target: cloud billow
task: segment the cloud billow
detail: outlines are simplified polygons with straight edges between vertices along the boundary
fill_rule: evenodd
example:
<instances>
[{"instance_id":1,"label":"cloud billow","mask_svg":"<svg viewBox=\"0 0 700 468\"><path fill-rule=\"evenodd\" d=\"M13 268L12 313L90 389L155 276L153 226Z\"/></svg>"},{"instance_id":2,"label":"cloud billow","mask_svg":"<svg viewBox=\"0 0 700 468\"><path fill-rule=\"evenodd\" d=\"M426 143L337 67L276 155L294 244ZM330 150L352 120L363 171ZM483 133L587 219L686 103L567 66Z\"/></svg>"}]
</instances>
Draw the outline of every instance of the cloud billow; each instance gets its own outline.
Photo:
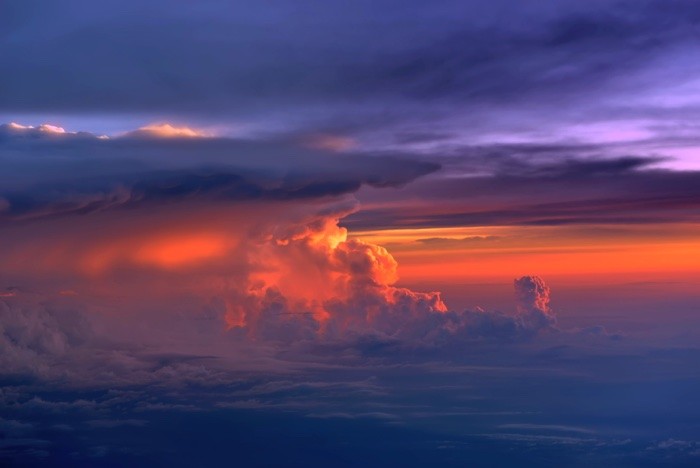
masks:
<instances>
[{"instance_id":1,"label":"cloud billow","mask_svg":"<svg viewBox=\"0 0 700 468\"><path fill-rule=\"evenodd\" d=\"M145 204L159 204L195 200L227 202L259 200L288 201L339 197L356 192L363 185L375 187L398 187L439 169L440 165L397 154L390 155L334 154L327 151L303 148L271 142L210 138L160 138L154 139L130 134L117 138L98 138L88 133L47 130L14 124L0 127L0 160L6 169L0 178L5 184L0 196L0 217L8 220L90 213Z\"/></svg>"}]
</instances>

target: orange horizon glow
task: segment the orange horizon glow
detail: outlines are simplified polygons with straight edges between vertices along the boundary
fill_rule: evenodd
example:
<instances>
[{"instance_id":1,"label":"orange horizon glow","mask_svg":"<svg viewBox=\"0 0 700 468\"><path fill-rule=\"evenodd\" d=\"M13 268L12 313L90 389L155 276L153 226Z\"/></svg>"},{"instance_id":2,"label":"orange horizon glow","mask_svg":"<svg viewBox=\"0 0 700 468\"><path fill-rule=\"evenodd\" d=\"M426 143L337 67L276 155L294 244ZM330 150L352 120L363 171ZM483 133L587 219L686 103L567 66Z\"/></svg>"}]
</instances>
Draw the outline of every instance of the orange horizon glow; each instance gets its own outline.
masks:
<instances>
[{"instance_id":1,"label":"orange horizon glow","mask_svg":"<svg viewBox=\"0 0 700 468\"><path fill-rule=\"evenodd\" d=\"M650 233L645 226L630 226L626 236L611 234L602 229L597 235L584 234L581 227L495 227L399 229L357 232L352 236L385 246L396 259L399 265L398 273L402 282L412 282L424 280L449 281L463 280L470 281L487 278L509 278L532 273L551 276L595 276L601 281L606 281L615 276L626 275L637 277L660 275L686 276L700 272L700 232L697 226L668 226L665 233Z\"/></svg>"}]
</instances>

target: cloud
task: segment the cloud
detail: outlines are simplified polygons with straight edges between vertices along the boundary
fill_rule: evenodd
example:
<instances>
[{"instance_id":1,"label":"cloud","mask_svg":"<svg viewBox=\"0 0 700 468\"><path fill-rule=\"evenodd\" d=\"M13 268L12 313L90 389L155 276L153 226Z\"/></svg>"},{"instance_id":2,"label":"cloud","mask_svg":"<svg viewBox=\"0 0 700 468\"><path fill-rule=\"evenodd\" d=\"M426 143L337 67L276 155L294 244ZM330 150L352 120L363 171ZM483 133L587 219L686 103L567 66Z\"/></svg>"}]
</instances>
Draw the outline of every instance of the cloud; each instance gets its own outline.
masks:
<instances>
[{"instance_id":1,"label":"cloud","mask_svg":"<svg viewBox=\"0 0 700 468\"><path fill-rule=\"evenodd\" d=\"M346 230L337 226L338 218L320 218L298 227L283 237L273 237L267 245L258 246L262 269L248 278L248 296L243 300L229 300L244 305L227 310L226 318L230 326L244 328L251 336L284 341L301 339L340 340L369 336L381 340L397 340L409 345L432 345L475 337L516 339L531 336L542 330L554 329L555 317L549 306L549 289L540 277L528 276L515 281L518 310L513 315L480 310L459 312L450 311L437 292L424 293L394 286L397 279L397 262L384 248L355 239L348 240Z\"/></svg>"},{"instance_id":2,"label":"cloud","mask_svg":"<svg viewBox=\"0 0 700 468\"><path fill-rule=\"evenodd\" d=\"M154 454L170 465L221 465L235 452L241 464L261 463L456 465L474 464L639 465L639 451L684 462L698 454L697 431L687 423L696 416L697 348L677 349L679 330L669 340L675 347L659 352L660 332L618 341L601 326L560 329L545 280L531 274L514 280L515 304L502 310L454 310L437 290L401 286L397 261L384 246L348 235L354 228L655 224L698 221L699 172L661 170L669 144L692 148L698 107L693 90L697 6L690 0L605 1L516 2L505 0L427 3L405 1L278 3L250 2L234 10L219 0L197 2L71 1L45 2L7 0L0 16L0 60L9 72L0 75L0 106L12 119L49 112L98 125L136 120L194 122L191 128L162 122L108 138L55 125L0 125L0 401L2 405L0 463L66 465L86 464L153 465ZM222 138L199 131L215 121L249 127L258 140ZM498 236L421 239L422 247L490 245ZM173 452L172 440L188 440Z\"/></svg>"},{"instance_id":3,"label":"cloud","mask_svg":"<svg viewBox=\"0 0 700 468\"><path fill-rule=\"evenodd\" d=\"M356 146L356 142L351 138L338 135L323 133L314 133L316 134L306 135L298 138L300 145L315 149L339 152L350 150Z\"/></svg>"},{"instance_id":4,"label":"cloud","mask_svg":"<svg viewBox=\"0 0 700 468\"><path fill-rule=\"evenodd\" d=\"M100 429L101 428L112 428L124 426L144 426L149 422L145 420L133 419L119 419L115 420L111 419L99 419L97 420L90 420L85 423L92 428Z\"/></svg>"},{"instance_id":5,"label":"cloud","mask_svg":"<svg viewBox=\"0 0 700 468\"><path fill-rule=\"evenodd\" d=\"M697 220L696 208L700 197L700 172L666 170L654 168L657 158L630 157L613 158L569 157L556 151L547 158L512 155L504 158L500 165L474 163L484 173L419 180L397 192L380 194L363 191L357 196L366 208L346 220L346 225L354 229L390 229L398 226L409 228L483 226L525 226L662 224ZM435 204L441 205L439 214L434 211Z\"/></svg>"},{"instance_id":6,"label":"cloud","mask_svg":"<svg viewBox=\"0 0 700 468\"><path fill-rule=\"evenodd\" d=\"M563 432L587 434L593 434L596 432L587 428L557 425L537 424L517 423L501 424L498 428L505 429L512 429L531 430L547 432Z\"/></svg>"},{"instance_id":7,"label":"cloud","mask_svg":"<svg viewBox=\"0 0 700 468\"><path fill-rule=\"evenodd\" d=\"M88 132L73 132L67 131L62 127L49 124L42 124L37 127L29 125L24 125L13 122L0 125L0 143L4 140L18 140L20 141L30 139L36 140L39 139L49 140L82 139L90 139L94 138L105 139L108 137L94 135Z\"/></svg>"},{"instance_id":8,"label":"cloud","mask_svg":"<svg viewBox=\"0 0 700 468\"><path fill-rule=\"evenodd\" d=\"M184 126L176 126L166 123L162 123L160 124L154 124L142 127L136 130L126 133L121 137L132 138L199 138L208 137L207 133Z\"/></svg>"},{"instance_id":9,"label":"cloud","mask_svg":"<svg viewBox=\"0 0 700 468\"><path fill-rule=\"evenodd\" d=\"M359 208L352 195L362 188L397 189L439 169L440 165L397 154L345 152L337 155L276 140L260 141L219 138L160 139L132 138L27 141L13 137L0 142L0 158L8 167L8 188L0 194L5 201L0 220L5 226L4 242L0 249L0 259L12 270L1 279L33 285L69 304L82 304L94 312L90 319L125 341L159 344L176 336L195 352L211 348L214 356L227 339L264 350L285 349L314 353L322 348L350 349L361 354L394 347L407 349L453 347L472 341L524 341L543 332L557 331L555 316L549 306L549 289L539 277L529 275L516 281L517 310L510 312L450 309L438 291L421 291L398 286L398 263L384 247L349 236L345 224ZM142 372L154 366L149 360L127 351L94 358L109 361L108 372L119 376L128 368L142 379ZM50 325L42 334L71 350L75 340L55 321L53 312L36 312ZM633 172L644 163L625 160L621 164L593 162L590 177ZM522 178L564 177L569 171L524 169ZM206 367L184 362L176 366L184 377L208 374ZM21 333L31 333L33 316L23 311ZM34 357L41 342L22 346L21 351ZM170 379L174 366L158 368L157 375ZM120 311L121 324L104 311L117 307ZM148 332L130 327L129 323L149 323ZM458 242L486 241L494 237L458 239ZM34 262L26 262L30 251ZM427 243L444 242L428 238Z\"/></svg>"},{"instance_id":10,"label":"cloud","mask_svg":"<svg viewBox=\"0 0 700 468\"><path fill-rule=\"evenodd\" d=\"M26 126L12 122L11 123L2 125L2 130L9 133L11 132L15 132L19 134L25 133L34 135L47 134L65 134L66 132L64 128L48 124L44 124L36 128L32 126Z\"/></svg>"},{"instance_id":11,"label":"cloud","mask_svg":"<svg viewBox=\"0 0 700 468\"><path fill-rule=\"evenodd\" d=\"M152 11L133 2L107 2L98 9L83 0L71 0L51 9L12 6L22 14L6 15L0 58L14 72L0 78L3 95L0 104L12 117L45 113L89 120L91 115L107 115L124 123L148 119L196 122L206 129L213 122L249 128L250 134L308 135L296 143L332 151L368 147L394 150L398 138L402 149L443 151L465 141L493 143L523 142L560 144L639 140L639 135L647 135L644 154L675 154L663 150L698 145L692 131L697 113L693 36L696 13L692 0L643 0L631 11L624 0L568 1L552 5L524 3L515 7L510 2L451 2L437 7L410 1L398 11L390 0L370 9L366 5L351 9L336 3L295 8L253 4L235 13L212 5L205 8L181 5L175 10L158 0ZM276 22L285 11L296 19L273 31L262 26ZM227 32L240 23L255 25L233 38ZM414 18L421 18L420 38L415 38ZM638 153L638 148L627 146L624 153ZM44 21L52 22L51 32L42 27ZM385 9L393 14L377 14Z\"/></svg>"},{"instance_id":12,"label":"cloud","mask_svg":"<svg viewBox=\"0 0 700 468\"><path fill-rule=\"evenodd\" d=\"M441 98L460 99L475 103L548 96L562 93L578 98L591 92L590 82L598 83L596 89L605 88L628 72L644 67L649 57L640 55L633 45L655 44L657 51L667 50L688 39L697 18L694 12L688 15L678 14L691 6L687 1L674 2L674 7L659 1L643 1L633 15L626 10L623 2L607 2L606 6L592 5L587 9L564 8L561 15L541 15L527 27L482 26L468 27L427 44L423 43L403 55L397 53L377 75L379 79L371 85L393 87L416 99L428 100ZM667 27L660 27L660 17L666 22Z\"/></svg>"},{"instance_id":13,"label":"cloud","mask_svg":"<svg viewBox=\"0 0 700 468\"><path fill-rule=\"evenodd\" d=\"M0 360L4 374L24 373L49 374L53 372L55 363L75 347L83 344L92 338L92 331L88 322L79 312L68 310L54 310L20 295L13 297L0 298Z\"/></svg>"},{"instance_id":14,"label":"cloud","mask_svg":"<svg viewBox=\"0 0 700 468\"><path fill-rule=\"evenodd\" d=\"M642 1L632 13L622 1L589 2L584 9L576 2L564 2L556 7L528 4L505 10L502 2L486 3L477 1L449 3L437 8L411 2L389 16L375 13L393 5L383 1L375 8L348 8L335 2L323 7L307 5L294 10L298 16L283 28L261 34L259 27L240 31L236 40L226 33L233 24L263 25L276 21L279 15L292 14L288 8L254 4L236 13L220 8L203 9L184 5L173 11L163 3L151 11L132 4L108 2L98 10L88 2L65 2L64 7L10 15L6 29L15 33L0 57L14 73L2 78L4 109L122 110L232 112L242 107L254 109L256 100L268 103L314 103L324 100L339 104L352 99L364 101L395 98L429 100L444 97L461 100L501 102L514 96L548 95L586 88L598 88L649 63L651 58L692 38L695 16L692 2L676 0L672 5L658 1ZM422 18L421 38L416 41L410 18ZM97 27L83 27L85 18L106 16ZM43 18L52 17L55 34L41 27ZM92 86L70 87L89 76ZM21 58L31 56L33 67ZM133 14L118 15L114 12L129 11ZM494 21L505 14L507 21ZM391 27L391 36L381 35ZM358 31L356 24L366 25Z\"/></svg>"},{"instance_id":15,"label":"cloud","mask_svg":"<svg viewBox=\"0 0 700 468\"><path fill-rule=\"evenodd\" d=\"M218 319L219 330L241 328L250 339L288 342L298 339L378 333L391 339L432 332L415 327L413 322L447 310L438 293L423 293L393 286L397 279L395 259L382 247L347 237L347 231L337 223L357 207L350 195L364 185L376 188L395 188L438 169L438 165L391 155L341 154L328 159L328 153L271 142L209 138L184 140L129 138L64 140L42 139L29 141L13 137L0 142L0 161L6 163L8 186L0 195L4 201L0 221L5 227L0 259L9 269L1 278L13 285L18 281L72 304L89 304L90 309L113 294L119 297L118 303L131 314L167 320L173 303L184 314L205 318L201 325L211 332L210 318ZM41 308L25 308L20 299L3 313L19 323L11 332L31 336L33 319L45 324L35 341L7 338L8 350L29 355L22 362L46 353L42 346L55 345L57 355L73 341L51 313ZM29 251L36 261L26 262Z\"/></svg>"},{"instance_id":16,"label":"cloud","mask_svg":"<svg viewBox=\"0 0 700 468\"><path fill-rule=\"evenodd\" d=\"M420 293L392 286L397 279L397 262L384 248L355 239L348 239L346 230L338 226L338 215L322 215L303 220L301 224L285 226L247 253L253 263L243 299L229 299L229 304L243 304L227 310L226 319L230 326L244 328L251 336L288 341L304 337L308 339L317 335L328 338L342 337L348 334L380 333L388 337L397 338L414 334L415 322L425 321L430 315L443 313L447 310L438 293ZM423 330L419 333L428 334L431 330Z\"/></svg>"},{"instance_id":17,"label":"cloud","mask_svg":"<svg viewBox=\"0 0 700 468\"><path fill-rule=\"evenodd\" d=\"M0 433L5 437L16 437L21 436L33 430L34 426L31 424L15 420L11 420L0 418Z\"/></svg>"},{"instance_id":18,"label":"cloud","mask_svg":"<svg viewBox=\"0 0 700 468\"><path fill-rule=\"evenodd\" d=\"M122 203L129 210L119 211L107 206L79 218L87 234L76 231L74 222L53 215L9 224L0 257L14 268L13 278L51 287L61 300L79 304L95 283L120 298L121 307L134 310L131 320L170 321L172 303L183 302L177 309L188 317L205 319L203 334L229 329L231 337L243 336L252 341L287 343L393 342L402 346L436 346L473 338L498 339L522 339L554 326L553 314L548 306L548 289L538 277L524 277L516 283L520 303L515 315L477 310L460 312L448 309L439 292L422 292L396 286L398 263L385 248L359 239L348 238L347 230L338 223L356 208L353 203L311 199L252 199L241 195L239 179L219 174L193 179L186 184L174 177L170 183L134 184L131 201ZM18 321L15 333L30 337L33 319L51 325L41 328L37 340L9 338L8 343L22 342L21 352L34 356L50 344L60 354L77 339L45 309L24 309L19 302L4 312ZM30 251L41 260L27 265L24 253ZM38 222L51 233L50 239L34 227ZM75 293L70 295L59 294L68 289ZM185 340L191 331L182 329ZM151 337L157 342L160 332Z\"/></svg>"},{"instance_id":19,"label":"cloud","mask_svg":"<svg viewBox=\"0 0 700 468\"><path fill-rule=\"evenodd\" d=\"M375 187L398 187L439 169L440 165L397 154L358 154L346 153L329 158L328 153L273 141L238 140L221 138L188 138L186 142L179 138L127 138L99 139L91 136L76 138L48 138L28 139L11 131L0 142L0 163L6 168L0 178L5 187L0 192L0 221L5 220L77 215L147 204L164 204L189 200L201 200L227 202L258 200L309 200L341 196L355 192L364 185Z\"/></svg>"},{"instance_id":20,"label":"cloud","mask_svg":"<svg viewBox=\"0 0 700 468\"><path fill-rule=\"evenodd\" d=\"M480 244L484 242L492 242L501 238L498 236L488 235L486 236L470 236L458 238L442 237L419 238L415 241L419 243L437 247L444 246L450 246L467 245L476 243Z\"/></svg>"},{"instance_id":21,"label":"cloud","mask_svg":"<svg viewBox=\"0 0 700 468\"><path fill-rule=\"evenodd\" d=\"M518 314L522 316L529 322L536 327L543 327L552 326L556 320L552 311L549 306L550 298L550 289L541 278L534 276L526 276L514 281L516 301Z\"/></svg>"},{"instance_id":22,"label":"cloud","mask_svg":"<svg viewBox=\"0 0 700 468\"><path fill-rule=\"evenodd\" d=\"M158 378L173 381L206 378L215 383L219 373L187 356L151 357L133 349L128 343L161 347L175 335L181 349L227 349L226 354L249 343L263 353L269 347L315 353L327 346L339 346L364 352L374 347L431 348L459 346L475 338L490 340L522 340L554 327L554 315L549 306L549 289L539 277L525 277L516 281L519 309L509 314L479 310L458 312L448 309L438 292L421 292L397 286L397 262L385 248L356 239L350 239L338 222L347 212L304 213L296 219L277 209L254 221L258 225L252 234L245 225L227 233L240 236L231 252L200 258L197 263L160 263L157 250L154 264L129 263L117 256L102 263L101 270L69 271L76 266L59 259L56 271L28 269L34 283L47 280L49 285L76 277L72 281L81 292L65 297L57 287L52 299L19 291L0 300L3 372L52 379L66 373L78 382L102 378L140 382ZM78 239L70 252L72 261L92 258L91 241ZM102 310L107 302L115 301L121 311L117 320ZM90 310L90 320L101 332L97 333L76 306ZM106 243L96 249L122 255ZM96 364L101 368L101 377L87 370ZM256 365L251 353L243 366ZM87 278L97 289L87 290L84 282ZM101 349L107 339L111 351ZM28 239L29 245L36 247L35 239ZM152 221L160 225L164 217ZM141 246L135 252L148 252ZM205 212L202 219L211 219Z\"/></svg>"}]
</instances>

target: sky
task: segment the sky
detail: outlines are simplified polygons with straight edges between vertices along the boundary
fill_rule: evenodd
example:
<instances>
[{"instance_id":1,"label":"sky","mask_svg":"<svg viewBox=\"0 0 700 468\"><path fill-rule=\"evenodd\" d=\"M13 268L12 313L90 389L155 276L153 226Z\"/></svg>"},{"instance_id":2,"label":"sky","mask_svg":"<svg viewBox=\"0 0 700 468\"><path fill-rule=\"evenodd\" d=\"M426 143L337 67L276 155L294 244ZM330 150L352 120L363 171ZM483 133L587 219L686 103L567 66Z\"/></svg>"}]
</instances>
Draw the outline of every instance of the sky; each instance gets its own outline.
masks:
<instances>
[{"instance_id":1,"label":"sky","mask_svg":"<svg viewBox=\"0 0 700 468\"><path fill-rule=\"evenodd\" d=\"M477 467L696 466L700 461L700 184L700 8L694 0L563 0L359 1L4 0L0 8L0 464L10 466L473 466Z\"/></svg>"}]
</instances>

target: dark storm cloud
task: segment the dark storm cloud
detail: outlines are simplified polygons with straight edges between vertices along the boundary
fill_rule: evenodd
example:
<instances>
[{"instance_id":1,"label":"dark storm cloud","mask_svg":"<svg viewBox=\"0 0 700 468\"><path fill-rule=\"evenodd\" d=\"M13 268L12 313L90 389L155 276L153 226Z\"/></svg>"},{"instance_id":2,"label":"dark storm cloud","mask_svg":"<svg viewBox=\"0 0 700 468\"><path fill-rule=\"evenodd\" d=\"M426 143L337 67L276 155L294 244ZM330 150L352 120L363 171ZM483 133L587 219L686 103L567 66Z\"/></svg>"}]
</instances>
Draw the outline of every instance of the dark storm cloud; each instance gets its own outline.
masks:
<instances>
[{"instance_id":1,"label":"dark storm cloud","mask_svg":"<svg viewBox=\"0 0 700 468\"><path fill-rule=\"evenodd\" d=\"M658 156L615 155L621 150L612 144L576 143L515 143L505 144L497 143L486 145L442 145L428 152L430 159L442 163L449 172L468 175L496 174L502 176L529 176L574 177L578 175L584 177L599 174L620 172L646 168L671 159Z\"/></svg>"},{"instance_id":2,"label":"dark storm cloud","mask_svg":"<svg viewBox=\"0 0 700 468\"><path fill-rule=\"evenodd\" d=\"M594 177L598 175L609 176L613 176L644 168L665 160L662 158L655 158L631 156L607 159L589 160L564 159L560 162L544 164L532 168L531 176L541 177L562 178L566 179L573 178L583 178ZM522 168L527 170L527 167Z\"/></svg>"},{"instance_id":3,"label":"dark storm cloud","mask_svg":"<svg viewBox=\"0 0 700 468\"><path fill-rule=\"evenodd\" d=\"M587 93L596 89L591 84L601 85L648 62L652 55L670 46L693 40L700 15L692 2L682 1L665 2L645 1L636 3L611 2L606 10L581 13L566 14L538 25L518 25L509 29L499 28L468 29L445 39L415 50L393 62L393 66L379 75L385 80L388 89L400 89L410 96L421 99L444 97L461 97L479 100L509 100L536 94L560 95L574 91Z\"/></svg>"},{"instance_id":4,"label":"dark storm cloud","mask_svg":"<svg viewBox=\"0 0 700 468\"><path fill-rule=\"evenodd\" d=\"M648 168L659 160L632 156L613 159L571 159L561 158L559 163L549 160L538 163L528 163L518 158L496 165L496 172L485 175L440 179L432 178L417 182L398 193L386 195L396 202L390 204L390 208L368 208L347 218L344 223L353 228L459 226L514 225L617 224L697 222L700 205L700 171L672 171ZM422 204L403 204L402 199L422 199ZM367 203L372 199L372 194L362 193L359 198Z\"/></svg>"},{"instance_id":5,"label":"dark storm cloud","mask_svg":"<svg viewBox=\"0 0 700 468\"><path fill-rule=\"evenodd\" d=\"M6 125L0 127L0 163L4 168L0 193L0 220L33 218L52 215L83 214L119 207L132 207L145 204L159 205L188 200L202 200L227 202L261 200L308 200L326 197L336 197L355 192L363 185L380 188L401 186L440 168L438 164L392 155L335 154L271 142L200 138L194 139L165 139L125 137L113 139L100 139L88 133L67 134L37 129L19 129Z\"/></svg>"},{"instance_id":6,"label":"dark storm cloud","mask_svg":"<svg viewBox=\"0 0 700 468\"><path fill-rule=\"evenodd\" d=\"M13 111L46 110L61 111L84 110L201 111L238 112L241 106L254 107L256 102L278 107L296 103L347 101L359 98L375 106L383 99L431 99L438 98L504 101L519 97L550 95L554 100L567 93L569 101L578 98L571 91L592 90L649 62L654 56L673 47L690 47L700 15L692 1L593 2L584 10L571 1L548 7L532 2L515 6L506 2L451 2L438 6L408 2L356 3L353 7L311 2L230 5L224 2L178 2L174 9L171 2L94 2L67 0L60 2L3 2L0 62L8 72L0 75L0 108Z\"/></svg>"},{"instance_id":7,"label":"dark storm cloud","mask_svg":"<svg viewBox=\"0 0 700 468\"><path fill-rule=\"evenodd\" d=\"M355 193L363 186L400 188L377 195L385 207L368 206L345 221L348 226L368 228L403 226L535 225L640 223L696 221L700 197L700 174L693 171L672 171L655 169L664 157L636 156L602 157L609 148L601 144L506 144L463 147L410 157L395 153L336 153L300 147L292 141L259 141L218 138L156 138L137 136L103 139L85 132L61 133L51 128L23 128L0 125L0 161L5 169L0 176L4 188L0 194L0 220L23 219L53 215L82 214L120 207L133 207L146 204L157 205L193 200L229 202L259 200L309 200ZM361 190L360 201L374 200ZM432 172L434 177L419 179Z\"/></svg>"},{"instance_id":8,"label":"dark storm cloud","mask_svg":"<svg viewBox=\"0 0 700 468\"><path fill-rule=\"evenodd\" d=\"M232 173L226 168L194 172L146 173L134 177L133 185L125 186L126 180L105 180L105 187L99 188L93 183L84 188L77 187L75 182L61 186L37 186L30 192L12 192L1 194L6 205L3 209L0 218L31 218L51 215L84 214L120 207L134 207L138 205L175 203L187 200L228 201L275 200L300 200L339 196L355 192L365 183L374 186L389 186L406 183L407 179L376 180L338 176L331 178L316 178L312 176L288 177L278 183L271 183L269 179ZM433 169L429 166L423 166L427 173ZM415 176L421 175L421 166Z\"/></svg>"}]
</instances>

